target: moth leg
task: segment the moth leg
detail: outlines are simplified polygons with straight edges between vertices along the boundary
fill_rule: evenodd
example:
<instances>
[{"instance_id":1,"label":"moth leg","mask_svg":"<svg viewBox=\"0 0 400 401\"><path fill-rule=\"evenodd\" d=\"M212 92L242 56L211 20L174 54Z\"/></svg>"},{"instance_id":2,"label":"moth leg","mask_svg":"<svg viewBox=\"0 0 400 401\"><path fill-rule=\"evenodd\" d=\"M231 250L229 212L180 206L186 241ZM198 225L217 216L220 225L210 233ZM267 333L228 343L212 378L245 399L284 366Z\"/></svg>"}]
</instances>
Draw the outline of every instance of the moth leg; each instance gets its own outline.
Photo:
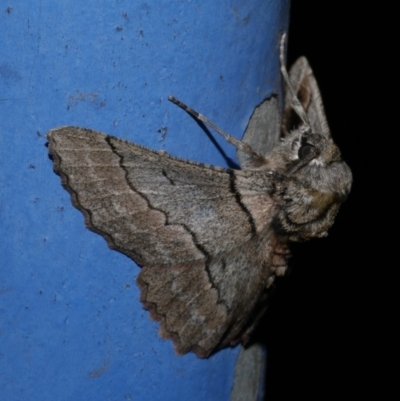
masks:
<instances>
[{"instance_id":1,"label":"moth leg","mask_svg":"<svg viewBox=\"0 0 400 401\"><path fill-rule=\"evenodd\" d=\"M201 121L210 127L225 138L225 139L239 150L245 153L255 157L261 156L253 150L249 145L245 143L226 133L207 118L173 96L169 94L168 99L186 111L200 121Z\"/></svg>"}]
</instances>

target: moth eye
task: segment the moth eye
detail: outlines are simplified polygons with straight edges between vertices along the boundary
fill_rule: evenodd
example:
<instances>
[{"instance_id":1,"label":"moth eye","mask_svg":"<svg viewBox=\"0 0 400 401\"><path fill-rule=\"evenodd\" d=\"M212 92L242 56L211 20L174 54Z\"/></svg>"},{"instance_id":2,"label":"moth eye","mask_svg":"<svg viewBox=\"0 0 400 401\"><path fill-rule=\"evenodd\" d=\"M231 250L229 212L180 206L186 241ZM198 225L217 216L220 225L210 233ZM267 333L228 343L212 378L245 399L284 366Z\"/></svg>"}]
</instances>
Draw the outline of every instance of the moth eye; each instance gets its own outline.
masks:
<instances>
[{"instance_id":1,"label":"moth eye","mask_svg":"<svg viewBox=\"0 0 400 401\"><path fill-rule=\"evenodd\" d=\"M299 158L302 159L304 158L314 151L314 146L310 144L306 143L299 148L298 155Z\"/></svg>"}]
</instances>

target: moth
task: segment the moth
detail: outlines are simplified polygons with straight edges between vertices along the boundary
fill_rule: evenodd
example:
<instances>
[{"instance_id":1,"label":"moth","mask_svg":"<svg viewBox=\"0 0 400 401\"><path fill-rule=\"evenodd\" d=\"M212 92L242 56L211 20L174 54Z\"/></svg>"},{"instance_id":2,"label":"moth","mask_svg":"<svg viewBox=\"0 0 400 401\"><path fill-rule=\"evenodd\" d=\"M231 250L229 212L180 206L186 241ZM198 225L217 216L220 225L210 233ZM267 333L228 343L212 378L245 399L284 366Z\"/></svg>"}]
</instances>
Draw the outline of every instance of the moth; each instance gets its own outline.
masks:
<instances>
[{"instance_id":1,"label":"moth","mask_svg":"<svg viewBox=\"0 0 400 401\"><path fill-rule=\"evenodd\" d=\"M172 339L177 353L182 355L192 350L199 357L207 357L220 348L246 342L259 319L265 311L267 298L276 277L285 273L289 256L289 241L303 241L327 235L341 204L350 193L352 174L331 137L317 84L307 60L303 57L296 61L289 74L284 65L284 36L280 48L281 72L287 87L282 118L279 112L277 98L273 97L256 110L242 142L225 133L203 116L174 98L170 99L215 129L237 148L242 170L235 170L206 165L180 159L107 135L87 129L69 126L51 130L47 135L50 155L54 162L54 171L61 176L62 185L70 193L73 205L83 213L87 227L105 238L110 248L120 251L134 260L142 269L136 280L141 292L141 301L153 319L160 321L160 337ZM268 138L264 141L262 129L269 132Z\"/></svg>"}]
</instances>

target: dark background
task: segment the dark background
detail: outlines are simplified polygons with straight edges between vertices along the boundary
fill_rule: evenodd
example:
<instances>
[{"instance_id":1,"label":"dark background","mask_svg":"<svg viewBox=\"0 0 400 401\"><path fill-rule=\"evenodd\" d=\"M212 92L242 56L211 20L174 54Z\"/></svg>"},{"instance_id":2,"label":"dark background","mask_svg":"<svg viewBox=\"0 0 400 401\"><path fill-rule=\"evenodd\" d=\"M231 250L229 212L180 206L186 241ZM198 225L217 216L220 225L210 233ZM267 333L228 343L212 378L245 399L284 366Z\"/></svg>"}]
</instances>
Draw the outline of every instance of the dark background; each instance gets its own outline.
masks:
<instances>
[{"instance_id":1,"label":"dark background","mask_svg":"<svg viewBox=\"0 0 400 401\"><path fill-rule=\"evenodd\" d=\"M279 284L259 334L267 344L268 355L266 397L268 401L297 399L320 400L336 397L354 397L369 394L371 399L382 399L385 389L382 379L387 375L388 365L379 361L388 338L388 329L384 315L388 276L387 271L394 265L383 263L383 256L388 249L379 243L390 236L378 228L376 223L383 219L383 215L390 215L385 177L380 170L390 139L382 126L388 118L380 109L384 102L382 88L386 77L378 72L377 65L386 63L381 50L389 38L379 39L365 8L356 10L352 3L293 0L292 4L288 51L288 67L300 56L304 55L308 58L320 88L333 138L340 148L343 157L352 169L354 182L349 198L343 205L327 238L293 246L293 256L290 262L291 272Z\"/></svg>"}]
</instances>

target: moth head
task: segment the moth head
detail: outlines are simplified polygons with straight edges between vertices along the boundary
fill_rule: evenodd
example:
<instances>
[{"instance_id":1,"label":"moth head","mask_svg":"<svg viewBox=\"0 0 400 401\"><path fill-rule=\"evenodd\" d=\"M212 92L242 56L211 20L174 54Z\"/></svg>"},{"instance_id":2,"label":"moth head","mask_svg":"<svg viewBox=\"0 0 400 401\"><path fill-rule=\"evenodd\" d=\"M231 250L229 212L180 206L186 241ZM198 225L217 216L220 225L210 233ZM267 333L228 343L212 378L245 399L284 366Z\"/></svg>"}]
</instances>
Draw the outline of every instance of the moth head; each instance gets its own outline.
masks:
<instances>
[{"instance_id":1,"label":"moth head","mask_svg":"<svg viewBox=\"0 0 400 401\"><path fill-rule=\"evenodd\" d=\"M316 133L296 131L285 139L286 144L283 146L290 147L291 152L289 152L291 160L287 163L286 170L286 174L302 181L307 185L320 191L334 193L344 200L347 196L350 190L352 181L352 175L350 170L346 163L342 160L340 150L330 137Z\"/></svg>"},{"instance_id":2,"label":"moth head","mask_svg":"<svg viewBox=\"0 0 400 401\"><path fill-rule=\"evenodd\" d=\"M280 186L279 196L280 204L280 211L277 217L277 227L293 240L304 240L315 237L323 237L327 235L327 231L331 226L342 202L347 198L351 187L352 179L351 171L347 164L342 160L339 149L330 137L308 131L296 130L287 136L271 155Z\"/></svg>"},{"instance_id":3,"label":"moth head","mask_svg":"<svg viewBox=\"0 0 400 401\"><path fill-rule=\"evenodd\" d=\"M310 165L318 165L323 166L335 161L341 160L341 157L339 149L333 142L331 138L327 138L320 134L308 132L309 131L304 132L297 130L283 140L286 151L290 156L290 161L294 163L294 167L297 163L300 166L310 163Z\"/></svg>"}]
</instances>

